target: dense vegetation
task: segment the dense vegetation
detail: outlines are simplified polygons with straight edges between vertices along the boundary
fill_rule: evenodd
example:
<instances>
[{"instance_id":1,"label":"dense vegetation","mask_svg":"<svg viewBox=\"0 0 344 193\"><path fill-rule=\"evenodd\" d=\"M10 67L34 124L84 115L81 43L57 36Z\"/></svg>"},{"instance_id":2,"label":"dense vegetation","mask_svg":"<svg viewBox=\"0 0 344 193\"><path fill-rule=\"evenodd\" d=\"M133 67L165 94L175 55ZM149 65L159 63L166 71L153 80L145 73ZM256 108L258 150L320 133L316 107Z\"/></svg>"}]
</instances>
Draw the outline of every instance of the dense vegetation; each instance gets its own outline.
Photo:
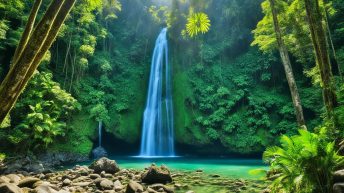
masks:
<instances>
[{"instance_id":1,"label":"dense vegetation","mask_svg":"<svg viewBox=\"0 0 344 193\"><path fill-rule=\"evenodd\" d=\"M278 143L278 136L285 134L289 136L297 133L297 125L290 93L278 52L269 2L252 0L181 1L161 2L157 4L153 1L117 1L83 0L77 2L59 33L49 52L45 55L44 59L9 116L1 126L0 135L2 151L14 146L23 152L48 149L58 151L70 151L88 155L97 137L96 130L98 120L104 122L107 134L115 138L131 144L138 144L145 101L151 51L156 37L161 27L167 25L169 29L170 49L170 59L173 66L173 95L174 101L176 138L178 145L189 145L197 147L197 153L213 151L211 147L217 146L221 152L210 152L220 154L234 153L249 154L262 152L267 146ZM321 95L321 79L316 65L303 0L289 1L277 0L277 6L283 39L290 54L291 61L301 100L307 127L311 131L322 122L325 110ZM0 80L4 78L9 69L14 52L25 26L33 1L10 0L0 3ZM325 3L321 2L321 11L328 21L324 25L333 44L328 46L331 55L333 72L340 88L340 64L344 62L343 31L343 16L344 4L339 0L335 0ZM343 116L343 109L337 108L338 117ZM341 89L338 89L339 103L341 102ZM40 10L37 17L42 17L44 11ZM47 7L49 2L44 1L42 7Z\"/></svg>"},{"instance_id":2,"label":"dense vegetation","mask_svg":"<svg viewBox=\"0 0 344 193\"><path fill-rule=\"evenodd\" d=\"M6 0L0 3L0 162L13 152L24 154L48 152L64 152L89 155L97 141L97 123L102 122L105 127L107 139L113 143L119 142L135 148L132 152L138 151L143 113L147 91L151 54L156 36L162 27L168 26L170 63L173 67L173 93L177 149L182 153L227 155L234 153L248 155L263 154L263 159L271 166L267 176L274 181L270 187L273 192L332 192L333 172L344 167L344 158L338 150L344 135L344 90L342 66L344 62L344 2L340 0L175 0L168 1L82 0L45 1Z\"/></svg>"}]
</instances>

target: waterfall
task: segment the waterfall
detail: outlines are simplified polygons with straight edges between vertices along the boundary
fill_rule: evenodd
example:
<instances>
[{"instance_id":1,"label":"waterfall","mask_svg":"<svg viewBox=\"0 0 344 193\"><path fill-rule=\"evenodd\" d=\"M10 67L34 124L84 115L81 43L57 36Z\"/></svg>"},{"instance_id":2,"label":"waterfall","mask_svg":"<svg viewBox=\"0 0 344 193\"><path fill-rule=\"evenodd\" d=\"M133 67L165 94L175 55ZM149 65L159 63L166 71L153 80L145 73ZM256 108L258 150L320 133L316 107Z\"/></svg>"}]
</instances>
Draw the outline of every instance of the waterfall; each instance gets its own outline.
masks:
<instances>
[{"instance_id":1,"label":"waterfall","mask_svg":"<svg viewBox=\"0 0 344 193\"><path fill-rule=\"evenodd\" d=\"M140 156L144 157L157 156L175 156L174 149L173 109L171 76L171 72L168 60L167 28L163 28L156 41L152 59L147 99L146 106L143 117L142 135Z\"/></svg>"},{"instance_id":2,"label":"waterfall","mask_svg":"<svg viewBox=\"0 0 344 193\"><path fill-rule=\"evenodd\" d=\"M107 153L105 149L102 146L102 121L99 121L98 124L98 147L97 147L94 149L92 151L93 158L96 158L107 157Z\"/></svg>"},{"instance_id":3,"label":"waterfall","mask_svg":"<svg viewBox=\"0 0 344 193\"><path fill-rule=\"evenodd\" d=\"M103 122L99 121L98 126L98 135L99 143L99 147L101 147L101 146L102 142L101 144L102 140L102 123Z\"/></svg>"}]
</instances>

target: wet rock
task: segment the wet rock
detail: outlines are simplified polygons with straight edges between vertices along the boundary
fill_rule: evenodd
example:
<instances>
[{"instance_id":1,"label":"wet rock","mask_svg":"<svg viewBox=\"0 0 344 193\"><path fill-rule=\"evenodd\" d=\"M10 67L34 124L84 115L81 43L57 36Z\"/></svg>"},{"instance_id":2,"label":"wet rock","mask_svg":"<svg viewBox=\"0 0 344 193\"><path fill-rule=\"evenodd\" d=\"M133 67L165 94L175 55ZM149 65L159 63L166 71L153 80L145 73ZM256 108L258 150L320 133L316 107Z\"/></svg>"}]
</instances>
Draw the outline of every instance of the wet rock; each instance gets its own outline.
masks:
<instances>
[{"instance_id":1,"label":"wet rock","mask_svg":"<svg viewBox=\"0 0 344 193\"><path fill-rule=\"evenodd\" d=\"M114 187L114 183L111 181L107 179L103 179L100 183L100 187L104 190L109 190L113 188Z\"/></svg>"},{"instance_id":2,"label":"wet rock","mask_svg":"<svg viewBox=\"0 0 344 193\"><path fill-rule=\"evenodd\" d=\"M104 157L92 163L89 167L89 168L94 170L94 172L99 174L103 171L107 173L111 173L112 174L117 172L120 171L118 164L113 160L111 160L107 158Z\"/></svg>"},{"instance_id":3,"label":"wet rock","mask_svg":"<svg viewBox=\"0 0 344 193\"><path fill-rule=\"evenodd\" d=\"M49 152L42 154L38 155L38 159L41 160L45 168L55 168L55 167L71 163L82 162L87 161L89 160L87 155L84 155L66 152Z\"/></svg>"},{"instance_id":4,"label":"wet rock","mask_svg":"<svg viewBox=\"0 0 344 193\"><path fill-rule=\"evenodd\" d=\"M98 147L92 150L92 154L93 158L98 159L103 157L107 157L107 151L102 147Z\"/></svg>"},{"instance_id":5,"label":"wet rock","mask_svg":"<svg viewBox=\"0 0 344 193\"><path fill-rule=\"evenodd\" d=\"M3 193L23 193L23 191L17 186L13 184L8 183L4 183L0 185L0 192Z\"/></svg>"},{"instance_id":6,"label":"wet rock","mask_svg":"<svg viewBox=\"0 0 344 193\"><path fill-rule=\"evenodd\" d=\"M335 172L334 171L333 178L333 179L336 184L338 182L339 183L340 182L344 182L344 170L339 170Z\"/></svg>"},{"instance_id":7,"label":"wet rock","mask_svg":"<svg viewBox=\"0 0 344 193\"><path fill-rule=\"evenodd\" d=\"M127 184L126 192L124 193L139 193L144 191L143 186L140 184L134 181L130 181L128 185Z\"/></svg>"},{"instance_id":8,"label":"wet rock","mask_svg":"<svg viewBox=\"0 0 344 193\"><path fill-rule=\"evenodd\" d=\"M40 162L33 162L35 163L25 165L24 167L23 165L23 169L26 171L36 173L48 173L48 171L45 171L45 169L42 163Z\"/></svg>"},{"instance_id":9,"label":"wet rock","mask_svg":"<svg viewBox=\"0 0 344 193\"><path fill-rule=\"evenodd\" d=\"M344 193L344 183L335 183L333 186L333 193Z\"/></svg>"},{"instance_id":10,"label":"wet rock","mask_svg":"<svg viewBox=\"0 0 344 193\"><path fill-rule=\"evenodd\" d=\"M150 166L148 169L142 176L142 182L149 184L161 183L164 184L171 182L172 182L172 178L170 172L167 167L162 165L160 168L154 165Z\"/></svg>"},{"instance_id":11,"label":"wet rock","mask_svg":"<svg viewBox=\"0 0 344 193\"><path fill-rule=\"evenodd\" d=\"M18 183L18 187L24 187L33 188L33 185L37 182L41 180L38 178L30 177L26 177L28 178L25 178Z\"/></svg>"}]
</instances>

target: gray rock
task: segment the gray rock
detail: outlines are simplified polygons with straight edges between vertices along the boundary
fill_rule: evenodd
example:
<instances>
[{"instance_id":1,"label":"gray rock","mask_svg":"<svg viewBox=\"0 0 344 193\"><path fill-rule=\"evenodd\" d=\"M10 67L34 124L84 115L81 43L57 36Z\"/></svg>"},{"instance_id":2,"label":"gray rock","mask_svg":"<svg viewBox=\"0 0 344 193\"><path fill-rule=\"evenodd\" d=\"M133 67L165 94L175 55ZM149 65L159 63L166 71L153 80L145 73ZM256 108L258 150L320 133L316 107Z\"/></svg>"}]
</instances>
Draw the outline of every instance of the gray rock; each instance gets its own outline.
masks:
<instances>
[{"instance_id":1,"label":"gray rock","mask_svg":"<svg viewBox=\"0 0 344 193\"><path fill-rule=\"evenodd\" d=\"M130 181L128 185L127 184L126 192L124 193L139 193L144 191L143 186L140 184L134 181Z\"/></svg>"},{"instance_id":2,"label":"gray rock","mask_svg":"<svg viewBox=\"0 0 344 193\"><path fill-rule=\"evenodd\" d=\"M8 183L4 183L0 185L0 192L3 193L23 193L23 191L17 186L13 184Z\"/></svg>"},{"instance_id":3,"label":"gray rock","mask_svg":"<svg viewBox=\"0 0 344 193\"><path fill-rule=\"evenodd\" d=\"M115 184L111 181L107 179L103 179L100 183L100 187L104 190L109 190L113 189L114 185Z\"/></svg>"},{"instance_id":4,"label":"gray rock","mask_svg":"<svg viewBox=\"0 0 344 193\"><path fill-rule=\"evenodd\" d=\"M344 170L339 170L335 172L334 171L333 177L334 183L344 182Z\"/></svg>"},{"instance_id":5,"label":"gray rock","mask_svg":"<svg viewBox=\"0 0 344 193\"><path fill-rule=\"evenodd\" d=\"M25 178L18 183L19 188L20 187L24 187L33 188L33 185L37 182L41 180L38 178L30 177L26 177L28 178Z\"/></svg>"},{"instance_id":6,"label":"gray rock","mask_svg":"<svg viewBox=\"0 0 344 193\"><path fill-rule=\"evenodd\" d=\"M333 193L344 193L344 183L335 183L333 186Z\"/></svg>"},{"instance_id":7,"label":"gray rock","mask_svg":"<svg viewBox=\"0 0 344 193\"><path fill-rule=\"evenodd\" d=\"M155 165L152 164L145 173L142 174L142 179L141 177L142 182L149 184L161 183L164 184L171 182L172 182L172 178L170 172L167 167L166 167L162 165L160 168Z\"/></svg>"},{"instance_id":8,"label":"gray rock","mask_svg":"<svg viewBox=\"0 0 344 193\"><path fill-rule=\"evenodd\" d=\"M94 170L94 172L99 174L103 171L107 172L105 173L109 173L113 174L119 171L120 171L118 164L113 160L111 160L107 158L104 157L92 163L89 167L89 168Z\"/></svg>"}]
</instances>

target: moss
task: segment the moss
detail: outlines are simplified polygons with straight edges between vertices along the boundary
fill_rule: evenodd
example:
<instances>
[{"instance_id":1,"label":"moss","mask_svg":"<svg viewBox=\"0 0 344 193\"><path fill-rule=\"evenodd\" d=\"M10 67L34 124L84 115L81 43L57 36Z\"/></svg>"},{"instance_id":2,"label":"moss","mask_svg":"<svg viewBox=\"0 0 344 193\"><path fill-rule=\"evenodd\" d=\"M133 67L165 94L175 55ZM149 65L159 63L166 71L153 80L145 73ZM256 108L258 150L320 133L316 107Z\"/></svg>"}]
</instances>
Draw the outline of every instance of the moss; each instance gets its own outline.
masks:
<instances>
[{"instance_id":1,"label":"moss","mask_svg":"<svg viewBox=\"0 0 344 193\"><path fill-rule=\"evenodd\" d=\"M127 81L120 82L123 77L118 79L118 87L119 91L116 95L119 101L125 101L127 108L119 109L114 106L111 108L109 114L111 118L110 123L106 127L107 131L114 134L117 138L121 139L129 143L134 143L141 139L140 138L142 123L143 112L145 107L147 88L149 73L149 66L133 66L136 64L130 63L131 66L127 67L128 72L127 76L130 76Z\"/></svg>"},{"instance_id":2,"label":"moss","mask_svg":"<svg viewBox=\"0 0 344 193\"><path fill-rule=\"evenodd\" d=\"M89 155L92 149L93 145L92 139L96 136L97 124L98 123L90 119L88 115L84 113L80 113L76 115L75 115L68 125L70 125L70 129L66 136L63 138L59 138L56 143L55 143L49 148L51 151L66 152L76 153L85 155Z\"/></svg>"},{"instance_id":3,"label":"moss","mask_svg":"<svg viewBox=\"0 0 344 193\"><path fill-rule=\"evenodd\" d=\"M173 98L174 108L175 136L178 143L195 145L196 144L205 144L209 142L206 136L202 133L201 128L193 124L193 122L197 116L197 111L187 104L188 99L192 98L193 96L192 90L187 72L183 71L179 65L173 65L174 69L174 72L172 76L173 80Z\"/></svg>"}]
</instances>

